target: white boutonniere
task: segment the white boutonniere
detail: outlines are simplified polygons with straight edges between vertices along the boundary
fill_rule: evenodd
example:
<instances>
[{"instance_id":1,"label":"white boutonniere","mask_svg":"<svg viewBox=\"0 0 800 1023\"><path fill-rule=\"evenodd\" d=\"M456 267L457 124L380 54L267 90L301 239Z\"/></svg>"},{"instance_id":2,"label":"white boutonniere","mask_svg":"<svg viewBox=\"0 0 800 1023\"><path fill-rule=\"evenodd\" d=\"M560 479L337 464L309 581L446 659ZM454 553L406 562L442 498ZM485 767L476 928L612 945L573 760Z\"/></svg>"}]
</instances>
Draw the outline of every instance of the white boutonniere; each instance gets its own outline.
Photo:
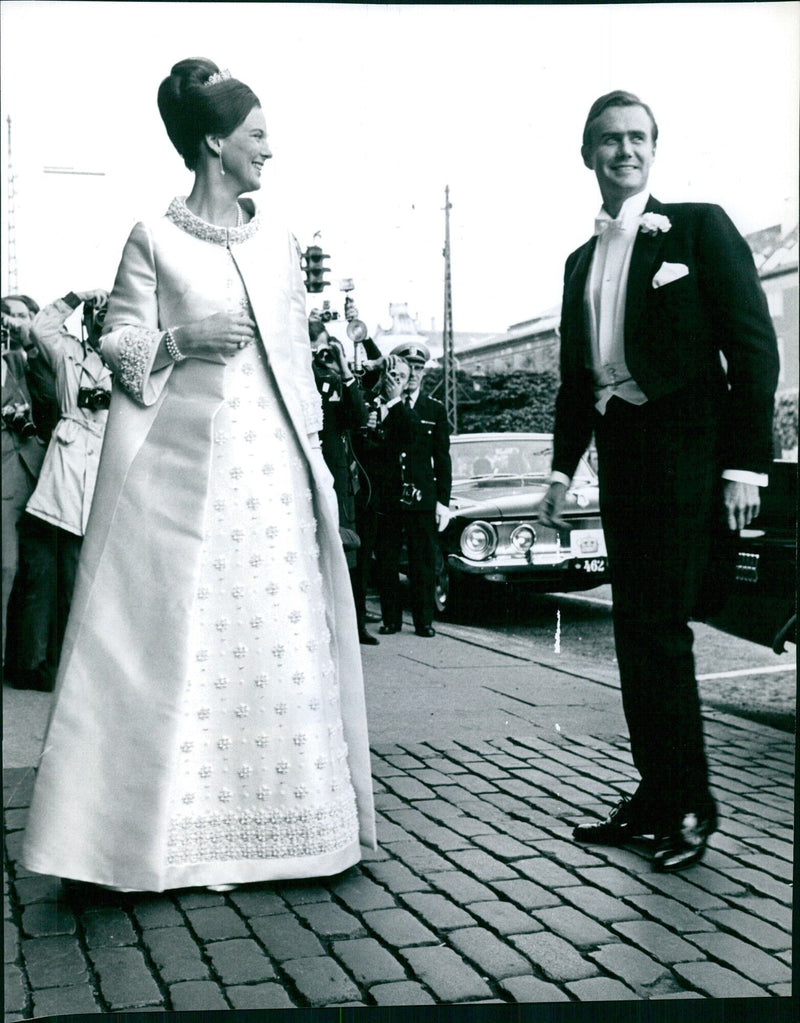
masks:
<instances>
[{"instance_id":1,"label":"white boutonniere","mask_svg":"<svg viewBox=\"0 0 800 1023\"><path fill-rule=\"evenodd\" d=\"M639 219L639 227L640 231L646 234L655 235L660 232L666 232L670 230L672 225L668 217L663 215L651 212L646 212Z\"/></svg>"}]
</instances>

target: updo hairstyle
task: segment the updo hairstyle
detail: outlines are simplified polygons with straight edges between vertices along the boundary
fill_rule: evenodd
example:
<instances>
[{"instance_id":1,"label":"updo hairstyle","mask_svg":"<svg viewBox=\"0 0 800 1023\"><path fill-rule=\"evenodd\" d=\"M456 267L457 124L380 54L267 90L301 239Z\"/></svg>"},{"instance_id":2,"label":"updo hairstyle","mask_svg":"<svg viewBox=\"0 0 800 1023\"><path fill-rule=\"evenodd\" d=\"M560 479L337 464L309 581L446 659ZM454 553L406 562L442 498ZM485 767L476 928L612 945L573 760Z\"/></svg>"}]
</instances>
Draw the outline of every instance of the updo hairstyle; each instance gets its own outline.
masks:
<instances>
[{"instance_id":1,"label":"updo hairstyle","mask_svg":"<svg viewBox=\"0 0 800 1023\"><path fill-rule=\"evenodd\" d=\"M189 58L178 62L172 67L170 75L162 81L158 91L158 107L170 139L190 170L195 170L198 164L201 144L206 135L217 135L223 139L231 134L247 117L253 107L260 106L259 99L249 87L237 79L229 78L206 85L211 76L219 72L217 65L205 58Z\"/></svg>"}]
</instances>

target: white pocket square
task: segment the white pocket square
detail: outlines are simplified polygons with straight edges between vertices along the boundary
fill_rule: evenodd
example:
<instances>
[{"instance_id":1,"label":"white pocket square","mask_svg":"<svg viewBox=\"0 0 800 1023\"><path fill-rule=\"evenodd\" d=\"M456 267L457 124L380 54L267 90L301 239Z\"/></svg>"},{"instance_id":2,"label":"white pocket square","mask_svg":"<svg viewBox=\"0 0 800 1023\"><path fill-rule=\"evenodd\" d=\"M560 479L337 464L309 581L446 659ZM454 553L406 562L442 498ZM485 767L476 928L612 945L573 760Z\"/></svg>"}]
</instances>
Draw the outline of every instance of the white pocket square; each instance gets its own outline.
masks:
<instances>
[{"instance_id":1,"label":"white pocket square","mask_svg":"<svg viewBox=\"0 0 800 1023\"><path fill-rule=\"evenodd\" d=\"M652 281L653 288L657 288L675 281L689 274L689 268L685 264L677 263L663 262Z\"/></svg>"}]
</instances>

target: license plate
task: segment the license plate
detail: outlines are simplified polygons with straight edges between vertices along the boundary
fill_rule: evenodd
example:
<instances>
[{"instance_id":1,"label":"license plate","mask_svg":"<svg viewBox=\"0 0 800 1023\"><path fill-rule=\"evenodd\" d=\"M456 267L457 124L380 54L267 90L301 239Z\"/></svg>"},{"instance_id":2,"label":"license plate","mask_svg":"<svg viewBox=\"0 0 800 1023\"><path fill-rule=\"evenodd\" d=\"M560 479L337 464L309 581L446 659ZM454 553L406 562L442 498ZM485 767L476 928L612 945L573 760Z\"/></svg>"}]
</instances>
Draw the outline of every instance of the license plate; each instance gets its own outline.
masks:
<instances>
[{"instance_id":1,"label":"license plate","mask_svg":"<svg viewBox=\"0 0 800 1023\"><path fill-rule=\"evenodd\" d=\"M588 574L600 574L605 573L607 565L606 558L581 559L574 559L571 563L571 567L575 570Z\"/></svg>"},{"instance_id":2,"label":"license plate","mask_svg":"<svg viewBox=\"0 0 800 1023\"><path fill-rule=\"evenodd\" d=\"M602 559L607 555L604 536L602 529L571 530L570 539L570 545L572 557L578 559Z\"/></svg>"}]
</instances>

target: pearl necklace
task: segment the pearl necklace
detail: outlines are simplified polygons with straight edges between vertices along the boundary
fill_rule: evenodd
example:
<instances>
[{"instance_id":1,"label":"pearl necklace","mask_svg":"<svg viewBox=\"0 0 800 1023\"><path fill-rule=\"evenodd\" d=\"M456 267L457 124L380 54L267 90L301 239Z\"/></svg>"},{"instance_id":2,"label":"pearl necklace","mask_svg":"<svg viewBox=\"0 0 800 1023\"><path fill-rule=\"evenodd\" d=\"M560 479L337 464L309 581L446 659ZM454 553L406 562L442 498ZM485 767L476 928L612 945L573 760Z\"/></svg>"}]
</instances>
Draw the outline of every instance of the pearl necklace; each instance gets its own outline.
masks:
<instances>
[{"instance_id":1,"label":"pearl necklace","mask_svg":"<svg viewBox=\"0 0 800 1023\"><path fill-rule=\"evenodd\" d=\"M237 202L236 206L237 210L237 220L236 227L240 228L244 226L244 216L243 211L241 205Z\"/></svg>"}]
</instances>

